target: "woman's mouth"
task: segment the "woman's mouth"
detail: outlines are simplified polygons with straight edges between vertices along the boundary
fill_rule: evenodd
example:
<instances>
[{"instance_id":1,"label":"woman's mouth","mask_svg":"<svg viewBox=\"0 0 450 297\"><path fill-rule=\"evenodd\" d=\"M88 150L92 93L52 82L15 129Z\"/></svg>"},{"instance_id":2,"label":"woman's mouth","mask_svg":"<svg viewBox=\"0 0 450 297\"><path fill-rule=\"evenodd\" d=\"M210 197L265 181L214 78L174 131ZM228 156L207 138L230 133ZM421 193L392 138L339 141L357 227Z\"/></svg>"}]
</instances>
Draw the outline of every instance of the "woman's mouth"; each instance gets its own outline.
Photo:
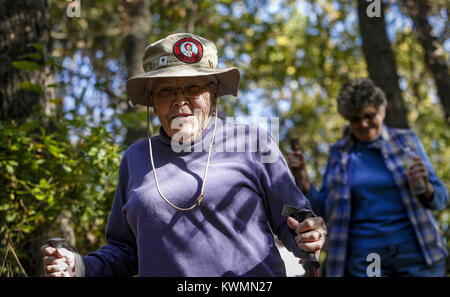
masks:
<instances>
[{"instance_id":1,"label":"woman's mouth","mask_svg":"<svg viewBox=\"0 0 450 297\"><path fill-rule=\"evenodd\" d=\"M181 123L190 121L190 119L194 116L191 114L178 114L172 117L172 123L175 119L176 123Z\"/></svg>"}]
</instances>

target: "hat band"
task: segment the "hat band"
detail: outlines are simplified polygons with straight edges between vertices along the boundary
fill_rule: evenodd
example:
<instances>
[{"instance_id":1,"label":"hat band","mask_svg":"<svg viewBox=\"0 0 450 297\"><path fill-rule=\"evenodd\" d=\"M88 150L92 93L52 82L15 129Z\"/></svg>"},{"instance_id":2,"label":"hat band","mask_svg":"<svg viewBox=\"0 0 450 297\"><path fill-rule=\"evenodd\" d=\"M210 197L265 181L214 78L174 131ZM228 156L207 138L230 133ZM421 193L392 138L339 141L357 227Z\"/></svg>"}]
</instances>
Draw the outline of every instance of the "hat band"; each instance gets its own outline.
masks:
<instances>
[{"instance_id":1,"label":"hat band","mask_svg":"<svg viewBox=\"0 0 450 297\"><path fill-rule=\"evenodd\" d=\"M210 59L207 59L208 63L209 64L203 63L197 63L189 64L178 61L178 60L174 61L170 61L167 56L162 56L157 60L151 61L144 63L144 71L149 72L157 70L171 67L176 66L185 65L194 67L203 68L215 69L214 64Z\"/></svg>"}]
</instances>

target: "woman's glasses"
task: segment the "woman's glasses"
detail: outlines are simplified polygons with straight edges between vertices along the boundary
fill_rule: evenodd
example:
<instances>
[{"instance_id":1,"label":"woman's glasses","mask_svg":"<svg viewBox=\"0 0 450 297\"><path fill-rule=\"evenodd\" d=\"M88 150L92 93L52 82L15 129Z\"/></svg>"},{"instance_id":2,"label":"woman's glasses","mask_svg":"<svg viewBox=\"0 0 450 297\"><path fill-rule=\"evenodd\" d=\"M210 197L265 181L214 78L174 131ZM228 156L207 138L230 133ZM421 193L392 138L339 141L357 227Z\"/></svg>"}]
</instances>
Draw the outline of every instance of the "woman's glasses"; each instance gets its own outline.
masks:
<instances>
[{"instance_id":1,"label":"woman's glasses","mask_svg":"<svg viewBox=\"0 0 450 297\"><path fill-rule=\"evenodd\" d=\"M350 123L354 124L359 123L363 120L365 120L369 121L369 122L373 120L377 114L376 112L371 112L373 113L365 113L364 115L360 116L350 116L348 119Z\"/></svg>"},{"instance_id":2,"label":"woman's glasses","mask_svg":"<svg viewBox=\"0 0 450 297\"><path fill-rule=\"evenodd\" d=\"M206 90L210 86L215 84L211 82L211 83L204 85L197 84L193 84L182 87L163 87L159 89L156 89L154 93L153 92L154 96L158 98L169 99L175 98L176 94L177 94L177 90L181 90L181 91L185 98L191 98L199 96L200 94Z\"/></svg>"}]
</instances>

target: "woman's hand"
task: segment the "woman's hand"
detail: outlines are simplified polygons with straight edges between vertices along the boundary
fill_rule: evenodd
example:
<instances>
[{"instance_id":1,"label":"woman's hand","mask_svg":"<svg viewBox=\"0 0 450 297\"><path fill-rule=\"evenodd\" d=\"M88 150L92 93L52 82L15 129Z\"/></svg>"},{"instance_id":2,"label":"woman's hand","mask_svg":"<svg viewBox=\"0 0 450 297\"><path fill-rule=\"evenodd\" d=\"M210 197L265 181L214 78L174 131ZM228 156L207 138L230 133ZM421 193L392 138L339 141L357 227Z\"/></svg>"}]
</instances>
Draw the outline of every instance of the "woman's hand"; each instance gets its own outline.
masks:
<instances>
[{"instance_id":1,"label":"woman's hand","mask_svg":"<svg viewBox=\"0 0 450 297\"><path fill-rule=\"evenodd\" d=\"M44 270L47 276L54 277L75 277L75 257L74 253L64 248L60 248L56 249L47 244L41 247L41 251L44 256L43 260L44 264Z\"/></svg>"},{"instance_id":2,"label":"woman's hand","mask_svg":"<svg viewBox=\"0 0 450 297\"><path fill-rule=\"evenodd\" d=\"M407 175L414 179L422 179L424 182L426 186L425 197L427 200L432 200L434 192L434 188L433 187L429 181L429 174L427 168L420 157L419 156L415 156L414 155L412 164L409 167L407 172L406 173Z\"/></svg>"},{"instance_id":3,"label":"woman's hand","mask_svg":"<svg viewBox=\"0 0 450 297\"><path fill-rule=\"evenodd\" d=\"M319 259L320 251L324 245L327 234L327 230L323 218L319 217L315 217L306 219L300 223L296 220L288 216L287 222L288 226L295 231L297 235L296 235L295 239L299 248L304 251L309 252L314 252L317 260Z\"/></svg>"},{"instance_id":4,"label":"woman's hand","mask_svg":"<svg viewBox=\"0 0 450 297\"><path fill-rule=\"evenodd\" d=\"M300 168L304 167L304 157L301 151L288 151L286 154L288 166L291 168Z\"/></svg>"},{"instance_id":5,"label":"woman's hand","mask_svg":"<svg viewBox=\"0 0 450 297\"><path fill-rule=\"evenodd\" d=\"M306 164L304 154L300 151L291 151L286 153L286 157L287 163L293 174L297 185L303 193L307 193L310 189L310 183L308 174L306 168Z\"/></svg>"}]
</instances>

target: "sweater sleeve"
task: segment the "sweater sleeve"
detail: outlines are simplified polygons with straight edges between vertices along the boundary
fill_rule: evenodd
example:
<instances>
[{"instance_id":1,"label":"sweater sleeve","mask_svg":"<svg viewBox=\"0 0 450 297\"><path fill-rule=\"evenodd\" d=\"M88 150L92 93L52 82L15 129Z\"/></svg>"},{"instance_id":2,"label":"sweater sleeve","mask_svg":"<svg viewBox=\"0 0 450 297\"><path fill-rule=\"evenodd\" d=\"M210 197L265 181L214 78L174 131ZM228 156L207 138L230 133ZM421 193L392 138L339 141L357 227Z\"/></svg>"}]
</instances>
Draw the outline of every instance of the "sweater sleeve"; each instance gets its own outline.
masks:
<instances>
[{"instance_id":1,"label":"sweater sleeve","mask_svg":"<svg viewBox=\"0 0 450 297\"><path fill-rule=\"evenodd\" d=\"M440 210L444 209L448 202L448 191L438 177L435 171L419 138L414 133L415 139L416 151L421 158L425 165L428 171L429 175L429 181L434 189L434 194L432 200L424 202L426 206L433 210Z\"/></svg>"},{"instance_id":2,"label":"sweater sleeve","mask_svg":"<svg viewBox=\"0 0 450 297\"><path fill-rule=\"evenodd\" d=\"M85 268L85 276L131 276L137 274L137 254L136 239L134 234L128 224L125 214L122 209L127 200L127 191L129 174L128 169L127 159L125 154L122 160L119 171L119 181L117 186L114 200L109 218L106 233L106 237L107 243L98 250L90 253L86 256L82 256Z\"/></svg>"},{"instance_id":3,"label":"sweater sleeve","mask_svg":"<svg viewBox=\"0 0 450 297\"><path fill-rule=\"evenodd\" d=\"M257 153L256 162L258 169L261 187L261 192L270 226L274 234L276 234L286 247L290 251L297 257L305 256L295 243L295 231L290 228L287 224L287 217L282 215L282 211L285 203L300 209L311 209L307 199L296 185L294 179L282 154L277 145L274 141L271 135L267 133L267 137L260 137L260 141L263 142L267 139L266 143L260 144L261 151Z\"/></svg>"}]
</instances>

